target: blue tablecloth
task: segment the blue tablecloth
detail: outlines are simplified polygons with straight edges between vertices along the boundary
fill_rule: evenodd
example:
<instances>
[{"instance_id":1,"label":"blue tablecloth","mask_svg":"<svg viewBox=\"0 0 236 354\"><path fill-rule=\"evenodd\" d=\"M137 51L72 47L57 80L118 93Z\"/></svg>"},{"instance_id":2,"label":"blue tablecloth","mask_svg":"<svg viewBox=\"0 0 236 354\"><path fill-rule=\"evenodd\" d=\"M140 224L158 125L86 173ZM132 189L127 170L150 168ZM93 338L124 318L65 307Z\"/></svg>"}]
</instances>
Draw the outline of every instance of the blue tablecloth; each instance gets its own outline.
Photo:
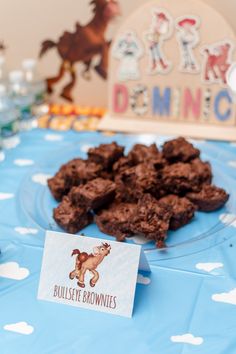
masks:
<instances>
[{"instance_id":1,"label":"blue tablecloth","mask_svg":"<svg viewBox=\"0 0 236 354\"><path fill-rule=\"evenodd\" d=\"M79 133L71 132L61 133L43 130L37 130L21 134L19 144L0 155L0 246L1 250L0 263L0 354L7 354L175 354L188 354L192 353L211 354L236 354L236 238L232 237L219 244L204 251L171 260L151 262L151 275L147 278L138 278L133 317L129 319L37 300L37 293L43 250L45 231L37 227L33 221L22 214L18 196L19 188L24 177L37 162L47 157L59 147L64 148L80 140L89 144L97 140L99 133ZM236 144L210 142L211 152L216 158L224 160L225 172L236 179ZM230 227L233 236L236 225L234 221ZM43 183L39 179L37 183Z\"/></svg>"}]
</instances>

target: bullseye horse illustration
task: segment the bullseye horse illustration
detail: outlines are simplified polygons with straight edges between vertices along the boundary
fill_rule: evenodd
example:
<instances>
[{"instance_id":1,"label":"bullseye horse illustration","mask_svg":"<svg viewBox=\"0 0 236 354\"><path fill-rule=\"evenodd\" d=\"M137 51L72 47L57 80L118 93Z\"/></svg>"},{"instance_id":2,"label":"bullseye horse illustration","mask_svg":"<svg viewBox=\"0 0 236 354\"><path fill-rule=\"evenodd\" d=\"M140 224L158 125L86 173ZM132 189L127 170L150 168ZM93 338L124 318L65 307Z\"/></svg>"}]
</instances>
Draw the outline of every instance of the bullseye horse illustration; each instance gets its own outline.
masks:
<instances>
[{"instance_id":1,"label":"bullseye horse illustration","mask_svg":"<svg viewBox=\"0 0 236 354\"><path fill-rule=\"evenodd\" d=\"M205 72L205 76L204 78L206 82L214 83L215 82L221 81L221 83L226 84L226 78L227 72L230 67L232 63L232 45L229 43L223 43L215 46L213 46L204 49L204 52L207 58L206 57Z\"/></svg>"},{"instance_id":2,"label":"bullseye horse illustration","mask_svg":"<svg viewBox=\"0 0 236 354\"><path fill-rule=\"evenodd\" d=\"M39 55L40 59L49 49L56 48L62 60L57 76L46 79L48 92L52 94L54 85L63 78L66 72L69 72L71 80L63 89L60 96L69 101L73 101L71 94L71 92L76 83L76 79L75 62L84 62L85 68L82 74L83 77L88 80L90 79L90 69L95 56L100 55L100 61L94 68L97 73L104 79L107 79L108 57L109 49L111 42L107 41L105 37L105 33L110 22L120 14L120 7L117 0L92 0L90 3L93 7L94 16L87 25L83 26L76 22L76 30L72 33L65 31L57 42L48 39L42 42Z\"/></svg>"},{"instance_id":3,"label":"bullseye horse illustration","mask_svg":"<svg viewBox=\"0 0 236 354\"><path fill-rule=\"evenodd\" d=\"M111 247L110 245L106 243L101 243L103 244L99 246L94 248L92 254L89 254L85 252L81 252L77 249L73 250L71 257L72 256L76 255L76 259L75 268L71 273L70 271L69 277L72 281L75 277L79 280L78 281L77 283L79 287L84 288L85 287L84 278L87 271L90 271L93 275L93 276L90 281L90 286L93 287L95 286L99 278L99 274L97 270L96 270L98 266L104 259L110 253Z\"/></svg>"}]
</instances>

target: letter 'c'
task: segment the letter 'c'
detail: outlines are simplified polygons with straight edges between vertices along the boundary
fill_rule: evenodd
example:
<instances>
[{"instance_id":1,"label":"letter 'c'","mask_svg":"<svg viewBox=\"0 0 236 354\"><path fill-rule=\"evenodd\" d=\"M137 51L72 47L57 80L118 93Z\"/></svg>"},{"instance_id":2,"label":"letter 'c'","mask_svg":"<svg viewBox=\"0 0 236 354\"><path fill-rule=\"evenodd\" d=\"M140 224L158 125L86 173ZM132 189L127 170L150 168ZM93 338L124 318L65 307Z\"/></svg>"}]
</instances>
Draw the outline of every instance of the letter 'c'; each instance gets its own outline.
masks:
<instances>
[{"instance_id":1,"label":"letter 'c'","mask_svg":"<svg viewBox=\"0 0 236 354\"><path fill-rule=\"evenodd\" d=\"M216 116L218 120L223 121L230 119L232 112L232 111L231 107L233 102L231 97L228 91L227 90L223 90L219 92L215 99L214 106L214 111ZM221 112L220 107L222 100L226 100L229 104L229 108L224 111L226 112Z\"/></svg>"}]
</instances>

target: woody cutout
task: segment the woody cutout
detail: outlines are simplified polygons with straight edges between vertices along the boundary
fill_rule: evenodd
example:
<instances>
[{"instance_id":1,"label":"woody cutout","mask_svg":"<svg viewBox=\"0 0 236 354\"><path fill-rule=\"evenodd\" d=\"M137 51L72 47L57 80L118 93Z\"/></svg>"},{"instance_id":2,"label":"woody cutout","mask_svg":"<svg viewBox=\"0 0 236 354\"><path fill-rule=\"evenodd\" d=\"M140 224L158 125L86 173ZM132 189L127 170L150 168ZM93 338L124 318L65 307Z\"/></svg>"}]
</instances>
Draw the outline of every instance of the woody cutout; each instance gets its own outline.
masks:
<instances>
[{"instance_id":1,"label":"woody cutout","mask_svg":"<svg viewBox=\"0 0 236 354\"><path fill-rule=\"evenodd\" d=\"M149 70L151 74L160 73L164 73L168 72L171 68L171 63L167 61L164 55L162 50L162 46L164 41L169 38L172 32L172 21L170 17L166 12L162 11L155 10L153 16L153 21L149 31L146 35L146 40L148 41L148 45L150 60L150 66Z\"/></svg>"}]
</instances>

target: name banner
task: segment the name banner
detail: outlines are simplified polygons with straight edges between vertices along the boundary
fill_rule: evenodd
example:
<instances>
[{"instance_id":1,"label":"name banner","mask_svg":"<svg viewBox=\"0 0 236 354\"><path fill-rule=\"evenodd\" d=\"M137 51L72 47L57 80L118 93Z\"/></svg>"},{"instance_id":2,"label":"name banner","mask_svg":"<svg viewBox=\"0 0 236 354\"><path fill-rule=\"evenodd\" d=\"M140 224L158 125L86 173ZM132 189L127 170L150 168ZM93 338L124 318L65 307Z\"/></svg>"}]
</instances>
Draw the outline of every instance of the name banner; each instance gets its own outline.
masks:
<instances>
[{"instance_id":1,"label":"name banner","mask_svg":"<svg viewBox=\"0 0 236 354\"><path fill-rule=\"evenodd\" d=\"M123 131L154 132L185 135L189 136L232 140L236 140L236 107L227 84L227 74L236 59L235 52L236 40L234 30L222 15L207 4L198 0L181 0L174 2L170 0L158 0L146 4L137 9L122 25L113 42L110 58L109 91L109 115L101 122L100 129L110 129Z\"/></svg>"}]
</instances>

